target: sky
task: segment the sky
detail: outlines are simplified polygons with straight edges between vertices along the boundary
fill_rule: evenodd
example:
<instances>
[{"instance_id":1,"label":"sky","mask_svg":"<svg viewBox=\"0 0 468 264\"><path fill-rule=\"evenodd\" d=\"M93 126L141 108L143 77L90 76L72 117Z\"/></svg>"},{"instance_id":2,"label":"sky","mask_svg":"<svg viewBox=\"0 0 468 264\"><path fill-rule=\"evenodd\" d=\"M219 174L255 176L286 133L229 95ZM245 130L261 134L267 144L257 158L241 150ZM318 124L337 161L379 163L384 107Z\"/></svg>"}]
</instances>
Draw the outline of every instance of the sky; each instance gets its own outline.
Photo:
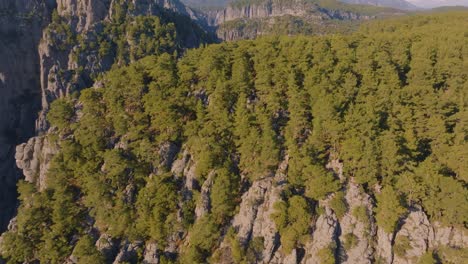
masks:
<instances>
[{"instance_id":1,"label":"sky","mask_svg":"<svg viewBox=\"0 0 468 264\"><path fill-rule=\"evenodd\" d=\"M468 0L406 0L409 2L417 6L425 8L429 8L441 6L450 6L461 5L468 6Z\"/></svg>"}]
</instances>

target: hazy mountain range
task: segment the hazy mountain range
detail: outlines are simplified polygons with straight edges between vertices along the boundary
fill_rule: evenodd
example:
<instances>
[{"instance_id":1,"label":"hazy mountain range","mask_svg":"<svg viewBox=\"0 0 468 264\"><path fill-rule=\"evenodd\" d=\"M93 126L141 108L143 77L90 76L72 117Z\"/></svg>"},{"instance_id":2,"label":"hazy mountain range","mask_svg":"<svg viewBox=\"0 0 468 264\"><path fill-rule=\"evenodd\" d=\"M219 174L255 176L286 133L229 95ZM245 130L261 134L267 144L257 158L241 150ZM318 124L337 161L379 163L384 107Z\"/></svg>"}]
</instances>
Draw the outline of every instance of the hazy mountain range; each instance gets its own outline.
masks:
<instances>
[{"instance_id":1,"label":"hazy mountain range","mask_svg":"<svg viewBox=\"0 0 468 264\"><path fill-rule=\"evenodd\" d=\"M405 0L345 0L341 0L342 2L354 4L364 4L390 7L409 10L419 8L433 8L443 6L468 6L468 0ZM233 2L233 0L183 0L181 1L191 6L214 7L226 6L229 2Z\"/></svg>"},{"instance_id":2,"label":"hazy mountain range","mask_svg":"<svg viewBox=\"0 0 468 264\"><path fill-rule=\"evenodd\" d=\"M431 8L443 6L468 6L468 0L409 0L407 1L419 7L427 8Z\"/></svg>"}]
</instances>

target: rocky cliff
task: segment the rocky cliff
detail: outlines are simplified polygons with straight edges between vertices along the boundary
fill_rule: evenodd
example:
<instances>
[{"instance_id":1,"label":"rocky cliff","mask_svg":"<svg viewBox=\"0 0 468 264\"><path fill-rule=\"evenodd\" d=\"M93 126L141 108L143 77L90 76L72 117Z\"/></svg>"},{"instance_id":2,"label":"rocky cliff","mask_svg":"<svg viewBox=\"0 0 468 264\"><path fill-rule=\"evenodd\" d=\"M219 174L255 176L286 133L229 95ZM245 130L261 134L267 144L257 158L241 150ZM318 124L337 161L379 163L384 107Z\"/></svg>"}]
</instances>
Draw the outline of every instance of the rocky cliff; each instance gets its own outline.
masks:
<instances>
[{"instance_id":1,"label":"rocky cliff","mask_svg":"<svg viewBox=\"0 0 468 264\"><path fill-rule=\"evenodd\" d=\"M426 255L436 252L443 255L450 248L465 250L468 246L468 233L465 228L450 227L437 222L430 222L420 207L413 207L400 221L399 226L395 232L390 234L377 226L374 214L375 199L367 194L362 185L356 184L352 178L345 184L344 199L346 206L344 213L335 211L331 203L336 194L318 202L323 211L315 218L310 220L308 233L304 239L308 242L289 253L283 249L280 239L279 231L273 219L277 204L283 200L282 195L287 183L289 159L287 155L279 165L276 173L255 181L243 192L240 204L228 227L236 232L233 238L228 233L223 236L215 253L216 257L211 263L235 263L236 246L242 248L250 248L254 242L262 241L255 249L255 255L248 258L247 263L294 264L346 263L353 264L389 263L398 264L407 264L420 263ZM102 253L108 263L136 263L139 254L143 254L143 263L156 264L166 257L181 255L181 250L190 243L190 234L175 236L163 251L153 242L132 242L115 238L101 231L91 221L90 234L96 237L95 247ZM198 182L195 175L198 166L188 151L182 149L177 156L178 148L173 145L164 145L159 153L164 157L160 165L169 167L174 176L184 178L184 193L191 196L198 192L200 196L195 211L195 223L211 212L210 193L213 187L214 174L210 173L205 181ZM17 148L16 162L26 175L26 180L34 184L40 189L45 188L45 177L50 159L54 152L44 137L38 137ZM343 182L348 176L343 174L343 164L336 160L331 160L328 166ZM456 257L452 253L451 257L455 262L463 259L464 255ZM16 219L10 222L9 230L14 230ZM67 263L78 263L72 254ZM461 251L455 254L466 254Z\"/></svg>"},{"instance_id":2,"label":"rocky cliff","mask_svg":"<svg viewBox=\"0 0 468 264\"><path fill-rule=\"evenodd\" d=\"M143 15L152 15L160 17L162 23L176 23L175 31L180 33L174 40L180 48L199 46L203 42L210 41L209 35L200 28L204 22L200 20L199 15L176 0L136 0L128 2L115 0L91 1L77 0L17 1L1 0L0 5L0 88L1 93L0 116L0 211L5 212L0 215L0 231L4 230L14 211L16 204L16 182L21 176L14 163L15 146L25 141L36 133L43 134L48 128L46 116L50 103L56 99L92 85L96 77L102 72L109 70L112 65L117 62L117 39L109 39L104 30L111 27L115 19L131 20L135 17ZM124 36L119 36L125 43L122 50L133 49L134 45ZM130 57L120 58L120 64L128 62ZM200 22L198 26L190 17ZM106 45L107 50L99 44Z\"/></svg>"},{"instance_id":3,"label":"rocky cliff","mask_svg":"<svg viewBox=\"0 0 468 264\"><path fill-rule=\"evenodd\" d=\"M2 0L0 4L0 213L0 232L3 231L16 206L16 182L20 175L14 164L15 145L25 141L34 134L34 121L40 106L40 99L39 56L37 48L41 38L42 31L49 21L50 12L54 5L53 1L30 1Z\"/></svg>"}]
</instances>

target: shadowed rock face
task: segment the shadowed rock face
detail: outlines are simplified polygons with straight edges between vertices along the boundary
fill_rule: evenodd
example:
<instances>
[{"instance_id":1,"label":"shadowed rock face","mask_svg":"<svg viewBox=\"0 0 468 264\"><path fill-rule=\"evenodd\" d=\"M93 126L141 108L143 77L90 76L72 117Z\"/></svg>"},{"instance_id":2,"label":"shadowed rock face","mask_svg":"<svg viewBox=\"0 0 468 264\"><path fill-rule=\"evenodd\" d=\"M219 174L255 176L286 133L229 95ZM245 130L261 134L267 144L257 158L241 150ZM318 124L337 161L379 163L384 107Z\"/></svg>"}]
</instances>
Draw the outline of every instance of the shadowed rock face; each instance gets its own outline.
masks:
<instances>
[{"instance_id":1,"label":"shadowed rock face","mask_svg":"<svg viewBox=\"0 0 468 264\"><path fill-rule=\"evenodd\" d=\"M34 121L40 106L39 62L37 49L45 23L48 19L50 10L54 4L50 1L30 0L0 0L0 7L0 213L0 231L5 230L9 220L13 214L16 202L16 190L15 186L20 173L15 166L14 154L16 145L24 141L34 134Z\"/></svg>"}]
</instances>

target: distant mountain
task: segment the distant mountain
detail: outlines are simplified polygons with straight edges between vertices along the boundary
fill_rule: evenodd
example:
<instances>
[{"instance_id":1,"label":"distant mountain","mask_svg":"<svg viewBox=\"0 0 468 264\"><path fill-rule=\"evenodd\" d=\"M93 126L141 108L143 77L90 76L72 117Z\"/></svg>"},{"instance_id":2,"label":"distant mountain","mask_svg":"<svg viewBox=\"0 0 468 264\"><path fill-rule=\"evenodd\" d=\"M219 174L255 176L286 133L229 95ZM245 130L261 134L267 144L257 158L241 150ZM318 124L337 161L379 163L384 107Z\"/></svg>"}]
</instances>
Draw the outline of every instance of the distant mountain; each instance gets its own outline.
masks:
<instances>
[{"instance_id":1,"label":"distant mountain","mask_svg":"<svg viewBox=\"0 0 468 264\"><path fill-rule=\"evenodd\" d=\"M405 10L411 10L418 9L418 7L405 0L339 0L345 3L352 4L372 5L377 6L390 7Z\"/></svg>"},{"instance_id":2,"label":"distant mountain","mask_svg":"<svg viewBox=\"0 0 468 264\"><path fill-rule=\"evenodd\" d=\"M468 0L408 0L408 2L409 2L416 6L423 8L433 8L445 6L468 6Z\"/></svg>"},{"instance_id":3,"label":"distant mountain","mask_svg":"<svg viewBox=\"0 0 468 264\"><path fill-rule=\"evenodd\" d=\"M429 8L429 12L441 12L458 11L466 11L468 10L468 6L440 6L442 7L437 7L430 9Z\"/></svg>"}]
</instances>

